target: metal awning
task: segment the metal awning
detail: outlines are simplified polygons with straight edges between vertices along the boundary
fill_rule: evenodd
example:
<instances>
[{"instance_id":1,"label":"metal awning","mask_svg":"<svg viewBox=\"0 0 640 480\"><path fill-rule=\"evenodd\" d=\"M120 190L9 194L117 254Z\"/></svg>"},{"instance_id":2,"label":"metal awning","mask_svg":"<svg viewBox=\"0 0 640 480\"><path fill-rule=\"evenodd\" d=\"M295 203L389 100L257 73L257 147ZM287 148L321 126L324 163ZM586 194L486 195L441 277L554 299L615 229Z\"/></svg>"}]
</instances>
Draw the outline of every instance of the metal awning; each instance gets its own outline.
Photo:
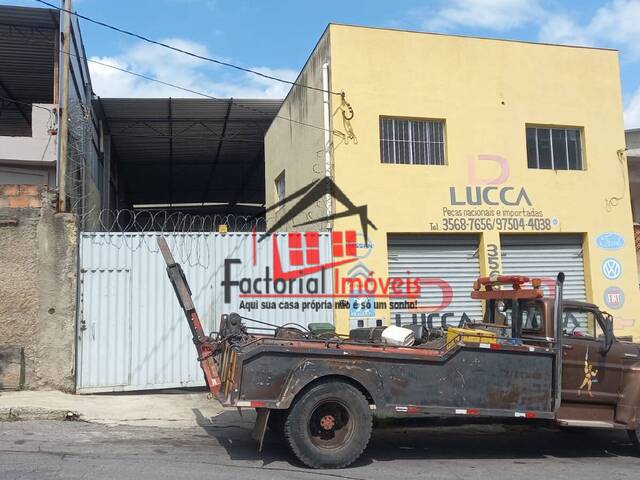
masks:
<instances>
[{"instance_id":1,"label":"metal awning","mask_svg":"<svg viewBox=\"0 0 640 480\"><path fill-rule=\"evenodd\" d=\"M218 210L224 212L227 203L237 213L244 206L253 211L247 204L261 205L265 202L264 183L264 135L281 104L281 100L214 99L136 99L103 98L96 100L98 110L104 114L106 127L112 138L112 157L117 163L120 188L129 205L199 205L211 207L215 204L222 204Z\"/></svg>"},{"instance_id":2,"label":"metal awning","mask_svg":"<svg viewBox=\"0 0 640 480\"><path fill-rule=\"evenodd\" d=\"M52 103L54 98L54 67L58 55L56 43L59 30L59 11L50 9L4 6L0 6L0 90L0 96L28 103ZM19 104L0 99L0 129L3 135L29 135L31 130L31 108L27 105Z\"/></svg>"}]
</instances>

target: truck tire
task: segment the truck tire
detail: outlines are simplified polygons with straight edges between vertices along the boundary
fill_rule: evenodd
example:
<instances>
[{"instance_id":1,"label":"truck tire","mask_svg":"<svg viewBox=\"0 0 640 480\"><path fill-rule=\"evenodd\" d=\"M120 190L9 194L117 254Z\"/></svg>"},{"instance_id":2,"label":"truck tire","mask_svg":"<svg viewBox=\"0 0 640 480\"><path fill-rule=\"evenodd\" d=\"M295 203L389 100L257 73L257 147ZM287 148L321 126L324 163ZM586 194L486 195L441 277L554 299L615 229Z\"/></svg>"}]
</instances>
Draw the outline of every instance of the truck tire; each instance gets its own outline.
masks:
<instances>
[{"instance_id":1,"label":"truck tire","mask_svg":"<svg viewBox=\"0 0 640 480\"><path fill-rule=\"evenodd\" d=\"M640 452L640 426L634 430L628 430L628 434L631 441L639 452Z\"/></svg>"},{"instance_id":2,"label":"truck tire","mask_svg":"<svg viewBox=\"0 0 640 480\"><path fill-rule=\"evenodd\" d=\"M307 466L313 468L342 468L354 462L361 454L368 444L372 429L372 417L367 400L359 390L345 382L331 380L318 383L306 391L296 400L287 417L284 426L285 441L296 457Z\"/></svg>"}]
</instances>

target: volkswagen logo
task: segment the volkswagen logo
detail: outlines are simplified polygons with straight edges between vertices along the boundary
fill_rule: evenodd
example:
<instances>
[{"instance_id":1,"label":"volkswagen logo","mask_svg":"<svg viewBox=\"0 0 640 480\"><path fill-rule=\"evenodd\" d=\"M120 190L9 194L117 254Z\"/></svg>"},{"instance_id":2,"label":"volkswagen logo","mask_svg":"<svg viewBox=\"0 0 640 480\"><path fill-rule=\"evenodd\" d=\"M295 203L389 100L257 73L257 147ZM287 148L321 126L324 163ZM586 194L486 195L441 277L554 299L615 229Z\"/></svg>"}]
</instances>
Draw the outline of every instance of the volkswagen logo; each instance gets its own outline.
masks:
<instances>
[{"instance_id":1,"label":"volkswagen logo","mask_svg":"<svg viewBox=\"0 0 640 480\"><path fill-rule=\"evenodd\" d=\"M619 261L613 258L608 258L603 261L602 267L602 272L605 278L612 280L618 279L621 275L622 271L622 267Z\"/></svg>"}]
</instances>

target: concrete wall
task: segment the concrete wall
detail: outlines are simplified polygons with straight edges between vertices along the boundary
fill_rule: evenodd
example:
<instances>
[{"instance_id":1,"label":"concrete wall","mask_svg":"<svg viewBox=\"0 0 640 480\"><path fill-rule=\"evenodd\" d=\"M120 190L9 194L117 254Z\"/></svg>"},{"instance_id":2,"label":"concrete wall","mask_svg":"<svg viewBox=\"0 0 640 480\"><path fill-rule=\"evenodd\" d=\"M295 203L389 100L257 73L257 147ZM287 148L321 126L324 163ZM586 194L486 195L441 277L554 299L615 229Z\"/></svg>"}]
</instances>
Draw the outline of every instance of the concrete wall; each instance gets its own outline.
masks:
<instances>
[{"instance_id":1,"label":"concrete wall","mask_svg":"<svg viewBox=\"0 0 640 480\"><path fill-rule=\"evenodd\" d=\"M628 166L628 175L630 186L630 191L634 223L640 223L640 129L634 129L625 131L625 137L627 150Z\"/></svg>"},{"instance_id":2,"label":"concrete wall","mask_svg":"<svg viewBox=\"0 0 640 480\"><path fill-rule=\"evenodd\" d=\"M325 146L323 124L323 95L321 91L294 86L287 96L265 136L265 186L266 208L271 207L276 201L275 180L284 170L285 174L286 197L312 182L325 176ZM295 83L306 85L322 89L322 65L329 60L329 39L327 31L321 38ZM297 228L293 224L311 221L326 216L327 212L325 201L320 199L295 218L285 229L290 230L320 230L324 226L319 223ZM271 227L291 205L283 210L268 212L266 216L267 226Z\"/></svg>"},{"instance_id":3,"label":"concrete wall","mask_svg":"<svg viewBox=\"0 0 640 480\"><path fill-rule=\"evenodd\" d=\"M32 109L32 121L31 136L27 137L7 136L0 136L0 184L18 184L55 185L55 171L58 148L58 136L49 134L51 129L57 129L57 115L52 111L56 106L52 104L33 104Z\"/></svg>"},{"instance_id":4,"label":"concrete wall","mask_svg":"<svg viewBox=\"0 0 640 480\"><path fill-rule=\"evenodd\" d=\"M57 136L49 134L49 129L57 129L57 116L51 110L57 107L52 104L34 104L32 107L32 135L28 137L0 136L0 162L6 162L17 161L21 163L40 164L55 164L57 156Z\"/></svg>"},{"instance_id":5,"label":"concrete wall","mask_svg":"<svg viewBox=\"0 0 640 480\"><path fill-rule=\"evenodd\" d=\"M0 351L6 354L0 356L0 388L16 387L22 376L24 389L58 389L72 392L74 387L75 315L77 260L77 228L74 214L55 214L56 195L45 188L32 185L0 185L0 297ZM21 356L23 374L16 376L15 361Z\"/></svg>"},{"instance_id":6,"label":"concrete wall","mask_svg":"<svg viewBox=\"0 0 640 480\"><path fill-rule=\"evenodd\" d=\"M55 165L48 167L43 166L11 164L0 165L0 185L55 185L56 179Z\"/></svg>"},{"instance_id":7,"label":"concrete wall","mask_svg":"<svg viewBox=\"0 0 640 480\"><path fill-rule=\"evenodd\" d=\"M635 129L630 129L625 132L626 144L627 148L629 149L628 154L631 156L635 156L640 157L640 127Z\"/></svg>"},{"instance_id":8,"label":"concrete wall","mask_svg":"<svg viewBox=\"0 0 640 480\"><path fill-rule=\"evenodd\" d=\"M625 132L626 145L627 149L628 169L628 176L630 188L630 195L634 225L636 251L637 259L637 270L640 277L640 129L632 129Z\"/></svg>"}]
</instances>

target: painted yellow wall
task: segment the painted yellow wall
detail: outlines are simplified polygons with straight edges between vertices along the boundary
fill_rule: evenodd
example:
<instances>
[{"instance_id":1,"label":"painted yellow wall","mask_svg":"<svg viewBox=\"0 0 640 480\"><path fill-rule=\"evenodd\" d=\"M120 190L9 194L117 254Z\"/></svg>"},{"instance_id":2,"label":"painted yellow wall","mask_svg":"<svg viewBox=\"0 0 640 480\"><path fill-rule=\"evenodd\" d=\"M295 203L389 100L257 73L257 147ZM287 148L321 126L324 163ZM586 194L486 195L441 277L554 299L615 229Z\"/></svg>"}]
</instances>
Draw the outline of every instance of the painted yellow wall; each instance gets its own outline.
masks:
<instances>
[{"instance_id":1,"label":"painted yellow wall","mask_svg":"<svg viewBox=\"0 0 640 480\"><path fill-rule=\"evenodd\" d=\"M455 186L460 193L469 183L469 160L482 155L498 155L507 159L511 173L502 186L525 187L534 208L559 221L549 232L585 233L584 255L588 299L602 306L604 289L611 285L621 286L625 294L625 305L615 313L617 334L639 336L640 322L633 322L640 310L628 182L623 174L626 168L615 153L625 145L617 51L569 47L333 25L330 29L331 90L344 91L356 114L351 122L359 143L339 146L334 153L334 180L356 204L368 204L370 217L379 229L369 232L375 248L366 262L376 275L387 276L387 232L431 233L430 222L442 223L442 208L449 205L449 186ZM445 119L447 166L389 165L380 162L379 116L391 116ZM585 171L555 171L527 169L525 124L576 126L583 128ZM595 245L595 236L612 231L623 235L626 246L616 251L602 250ZM622 261L623 276L616 281L605 280L601 272L602 261L610 256ZM486 272L486 243L499 242L499 231L482 232L480 262ZM494 162L481 161L477 176L490 179L499 173ZM358 227L357 218L336 220L335 230ZM346 312L340 312L337 322L340 331L347 330ZM622 196L616 207L606 208L606 198Z\"/></svg>"},{"instance_id":2,"label":"painted yellow wall","mask_svg":"<svg viewBox=\"0 0 640 480\"><path fill-rule=\"evenodd\" d=\"M287 96L265 136L265 189L267 209L276 203L275 180L284 170L287 196L316 180L325 176L323 98L322 92L316 89L322 89L322 65L329 61L329 38L326 30L295 83L311 86L315 89L311 89L294 86ZM285 227L279 230L318 230L312 225L298 229L293 225L327 216L326 204L318 202L303 214L298 216ZM282 215L286 209L269 211L266 216L267 226L271 227Z\"/></svg>"}]
</instances>

